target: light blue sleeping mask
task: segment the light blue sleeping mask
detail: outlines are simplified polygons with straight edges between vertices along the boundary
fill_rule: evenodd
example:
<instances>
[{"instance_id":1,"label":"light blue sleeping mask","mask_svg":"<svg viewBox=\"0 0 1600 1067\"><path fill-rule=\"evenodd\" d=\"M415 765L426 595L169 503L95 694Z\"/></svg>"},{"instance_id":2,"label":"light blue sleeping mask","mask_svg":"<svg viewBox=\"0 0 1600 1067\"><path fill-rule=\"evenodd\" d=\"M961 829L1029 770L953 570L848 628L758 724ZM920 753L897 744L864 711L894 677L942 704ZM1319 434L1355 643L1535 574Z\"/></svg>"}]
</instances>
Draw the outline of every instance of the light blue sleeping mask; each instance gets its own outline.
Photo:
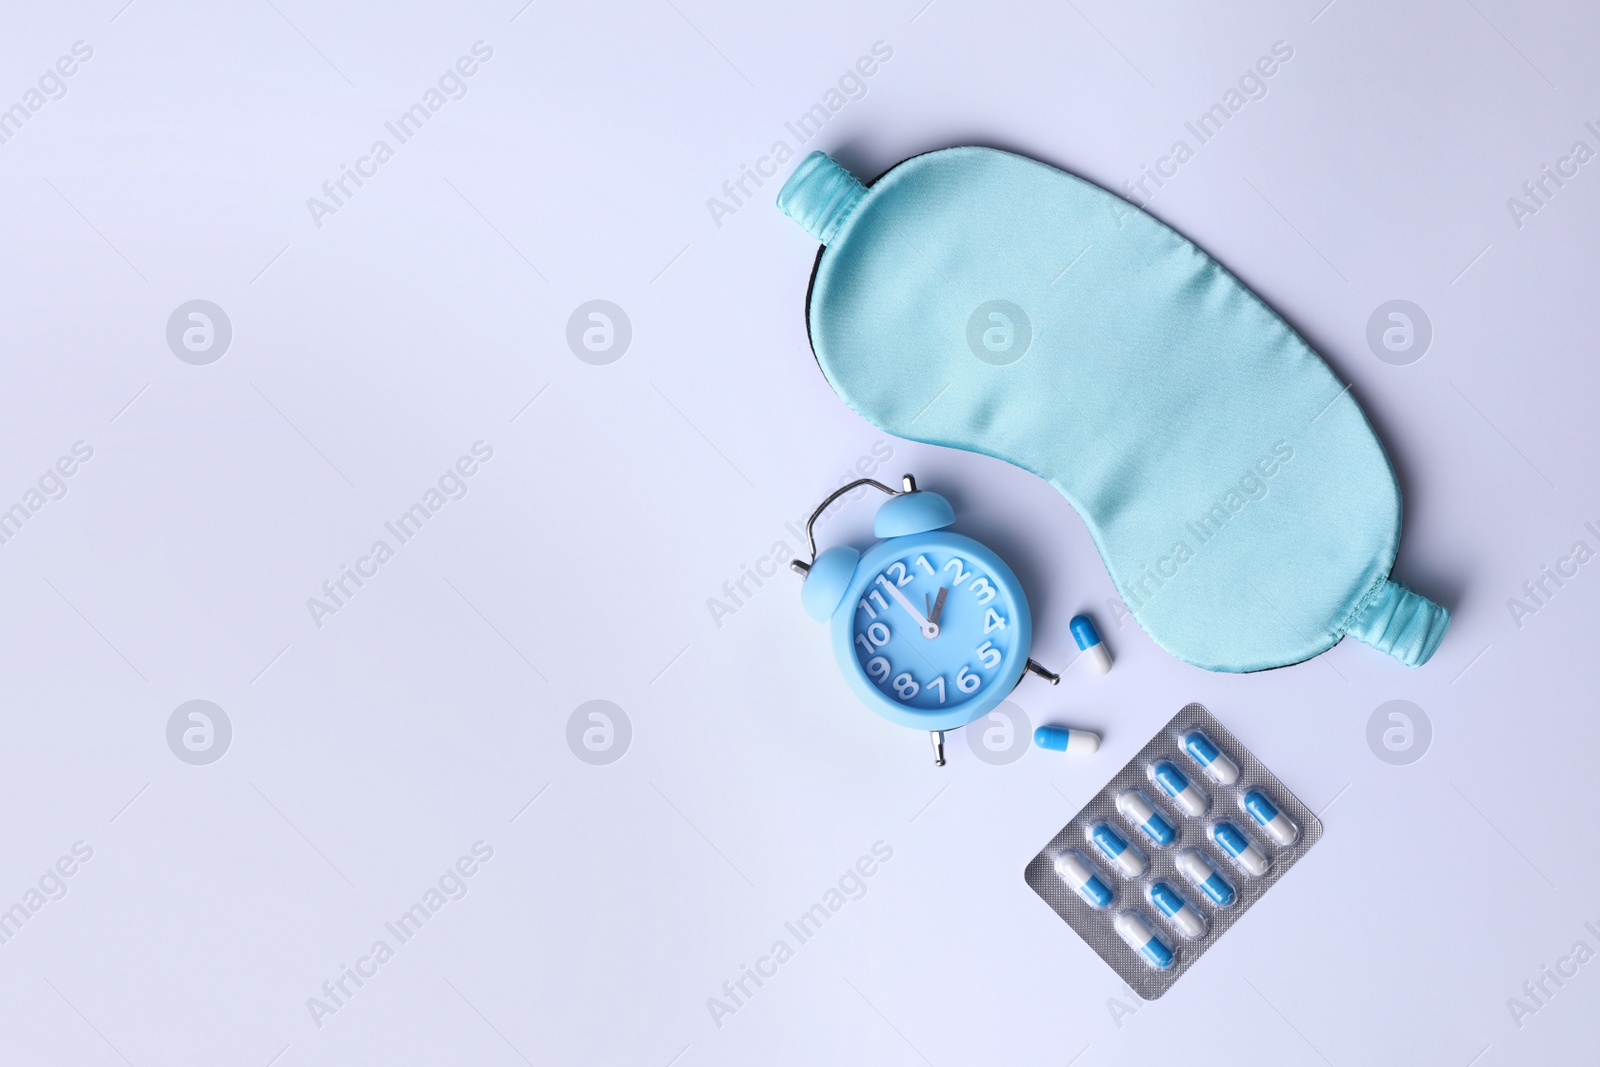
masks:
<instances>
[{"instance_id":1,"label":"light blue sleeping mask","mask_svg":"<svg viewBox=\"0 0 1600 1067\"><path fill-rule=\"evenodd\" d=\"M801 163L778 197L778 205L823 244L808 300L808 326L817 361L838 395L871 423L898 436L994 456L1040 475L1058 489L1085 520L1124 603L1157 644L1189 663L1215 671L1255 671L1299 662L1323 652L1348 634L1414 667L1428 661L1449 625L1448 611L1389 579L1400 536L1400 492L1384 452L1355 400L1314 351L1249 289L1186 239L1116 196L1042 163L995 150L965 146L913 157L866 188L826 155L814 153Z\"/></svg>"}]
</instances>

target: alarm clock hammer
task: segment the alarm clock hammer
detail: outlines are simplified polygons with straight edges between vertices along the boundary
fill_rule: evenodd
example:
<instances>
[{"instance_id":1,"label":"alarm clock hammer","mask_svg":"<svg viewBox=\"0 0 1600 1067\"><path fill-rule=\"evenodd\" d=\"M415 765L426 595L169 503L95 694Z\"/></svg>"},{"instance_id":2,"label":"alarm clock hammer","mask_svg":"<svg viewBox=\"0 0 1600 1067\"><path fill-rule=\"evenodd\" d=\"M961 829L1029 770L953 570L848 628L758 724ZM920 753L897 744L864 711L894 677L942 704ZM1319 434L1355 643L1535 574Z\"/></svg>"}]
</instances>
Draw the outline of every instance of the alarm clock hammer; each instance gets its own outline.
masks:
<instances>
[{"instance_id":1,"label":"alarm clock hammer","mask_svg":"<svg viewBox=\"0 0 1600 1067\"><path fill-rule=\"evenodd\" d=\"M944 766L944 733L972 722L998 706L1029 671L1057 684L1060 677L1031 659L1032 621L1026 595L1011 569L987 545L944 529L954 522L954 510L942 495L918 489L913 475L906 474L898 491L869 478L852 481L832 493L813 511L805 527L812 561L792 560L791 567L805 578L800 592L804 609L816 620L829 623L836 659L849 684L863 703L888 721L930 732L937 765ZM842 495L864 485L888 495L874 517L874 535L881 539L864 553L846 545L817 551L813 524Z\"/></svg>"}]
</instances>

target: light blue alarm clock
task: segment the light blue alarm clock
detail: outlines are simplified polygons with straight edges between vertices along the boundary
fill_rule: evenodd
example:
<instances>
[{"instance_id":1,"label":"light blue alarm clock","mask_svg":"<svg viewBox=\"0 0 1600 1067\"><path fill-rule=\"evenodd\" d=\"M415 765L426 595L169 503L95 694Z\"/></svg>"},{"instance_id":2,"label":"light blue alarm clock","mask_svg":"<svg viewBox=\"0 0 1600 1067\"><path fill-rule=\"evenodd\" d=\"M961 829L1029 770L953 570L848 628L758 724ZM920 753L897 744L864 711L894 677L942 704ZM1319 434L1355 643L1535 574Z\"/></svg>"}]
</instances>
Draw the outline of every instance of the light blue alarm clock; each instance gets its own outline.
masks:
<instances>
[{"instance_id":1,"label":"light blue alarm clock","mask_svg":"<svg viewBox=\"0 0 1600 1067\"><path fill-rule=\"evenodd\" d=\"M792 567L806 577L801 592L803 607L812 618L831 623L833 650L846 679L863 702L888 721L931 732L937 765L944 765L943 733L977 720L1002 702L1029 669L1055 683L1060 678L1031 660L1032 622L1027 600L1012 570L989 548L970 538L943 530L955 520L952 506L939 494L919 490L908 473L899 492L868 478L848 483L822 501L806 525L813 562L793 561ZM890 495L874 516L874 535L883 539L863 553L849 546L834 546L818 554L812 529L817 518L840 496L865 484Z\"/></svg>"}]
</instances>

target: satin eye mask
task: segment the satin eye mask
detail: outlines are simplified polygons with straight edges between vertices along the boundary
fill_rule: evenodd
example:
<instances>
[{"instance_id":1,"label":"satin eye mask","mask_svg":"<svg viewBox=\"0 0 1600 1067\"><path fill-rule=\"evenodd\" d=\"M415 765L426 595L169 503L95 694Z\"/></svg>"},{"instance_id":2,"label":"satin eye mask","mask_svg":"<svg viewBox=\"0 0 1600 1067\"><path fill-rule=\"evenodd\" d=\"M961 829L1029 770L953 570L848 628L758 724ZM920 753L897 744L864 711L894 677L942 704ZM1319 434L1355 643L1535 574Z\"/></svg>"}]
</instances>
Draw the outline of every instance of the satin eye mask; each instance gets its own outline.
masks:
<instances>
[{"instance_id":1,"label":"satin eye mask","mask_svg":"<svg viewBox=\"0 0 1600 1067\"><path fill-rule=\"evenodd\" d=\"M1256 671L1317 656L1348 634L1414 668L1433 655L1449 623L1447 610L1388 579L1398 549L1401 509L1398 485L1382 447L1348 389L1290 327L1218 263L1164 224L1092 184L1026 157L967 146L912 157L867 188L826 155L812 153L779 193L778 206L823 244L807 302L811 343L824 376L852 409L897 436L994 456L1049 480L1083 517L1123 601L1153 640L1182 660L1213 671Z\"/></svg>"}]
</instances>

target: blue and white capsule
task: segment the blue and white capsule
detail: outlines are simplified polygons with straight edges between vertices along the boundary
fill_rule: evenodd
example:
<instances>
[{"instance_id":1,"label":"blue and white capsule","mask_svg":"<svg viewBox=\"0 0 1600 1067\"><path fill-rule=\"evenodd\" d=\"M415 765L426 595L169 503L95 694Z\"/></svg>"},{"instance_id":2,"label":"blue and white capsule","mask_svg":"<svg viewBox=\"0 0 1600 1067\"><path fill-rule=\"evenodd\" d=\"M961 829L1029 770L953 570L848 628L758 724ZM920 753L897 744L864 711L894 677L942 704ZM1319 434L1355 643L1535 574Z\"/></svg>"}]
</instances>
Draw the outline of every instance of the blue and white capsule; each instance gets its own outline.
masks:
<instances>
[{"instance_id":1,"label":"blue and white capsule","mask_svg":"<svg viewBox=\"0 0 1600 1067\"><path fill-rule=\"evenodd\" d=\"M1217 823L1212 830L1213 839L1244 871L1252 876L1259 877L1265 874L1269 865L1267 858L1243 832L1231 822L1223 820Z\"/></svg>"},{"instance_id":2,"label":"blue and white capsule","mask_svg":"<svg viewBox=\"0 0 1600 1067\"><path fill-rule=\"evenodd\" d=\"M1102 822L1094 825L1089 832L1090 839L1119 873L1130 879L1139 877L1147 870L1148 862L1142 852L1119 834L1107 824Z\"/></svg>"},{"instance_id":3,"label":"blue and white capsule","mask_svg":"<svg viewBox=\"0 0 1600 1067\"><path fill-rule=\"evenodd\" d=\"M1198 730L1194 730L1185 735L1182 743L1186 752L1200 764L1207 776L1220 785L1228 786L1237 781L1240 773L1238 765L1220 750L1206 734Z\"/></svg>"},{"instance_id":4,"label":"blue and white capsule","mask_svg":"<svg viewBox=\"0 0 1600 1067\"><path fill-rule=\"evenodd\" d=\"M1117 795L1116 804L1119 813L1156 845L1163 847L1171 844L1176 839L1176 831L1172 824L1159 812L1142 792L1136 789L1128 789Z\"/></svg>"},{"instance_id":5,"label":"blue and white capsule","mask_svg":"<svg viewBox=\"0 0 1600 1067\"><path fill-rule=\"evenodd\" d=\"M1157 910L1168 919L1171 924L1184 939L1193 940L1200 937L1206 932L1207 924L1195 908L1175 889L1165 882L1157 881L1149 887L1150 900Z\"/></svg>"},{"instance_id":6,"label":"blue and white capsule","mask_svg":"<svg viewBox=\"0 0 1600 1067\"><path fill-rule=\"evenodd\" d=\"M1081 854L1075 851L1068 851L1058 856L1053 863L1057 874L1078 893L1081 898L1093 908L1106 908L1114 899L1114 891L1100 878L1098 873Z\"/></svg>"},{"instance_id":7,"label":"blue and white capsule","mask_svg":"<svg viewBox=\"0 0 1600 1067\"><path fill-rule=\"evenodd\" d=\"M1182 813L1190 817L1199 817L1205 813L1210 799L1202 792L1172 762L1163 760L1155 764L1152 775L1156 782Z\"/></svg>"},{"instance_id":8,"label":"blue and white capsule","mask_svg":"<svg viewBox=\"0 0 1600 1067\"><path fill-rule=\"evenodd\" d=\"M1200 852L1186 849L1176 857L1176 868L1218 907L1229 907L1236 898L1235 889Z\"/></svg>"},{"instance_id":9,"label":"blue and white capsule","mask_svg":"<svg viewBox=\"0 0 1600 1067\"><path fill-rule=\"evenodd\" d=\"M1088 665L1096 674L1106 674L1113 664L1108 649L1102 640L1092 621L1088 616L1080 614L1070 620L1069 626L1075 641Z\"/></svg>"},{"instance_id":10,"label":"blue and white capsule","mask_svg":"<svg viewBox=\"0 0 1600 1067\"><path fill-rule=\"evenodd\" d=\"M1151 967L1163 970L1169 968L1174 960L1174 952L1156 933L1142 914L1136 911L1122 911L1117 914L1114 920L1115 929L1125 942L1139 954Z\"/></svg>"},{"instance_id":11,"label":"blue and white capsule","mask_svg":"<svg viewBox=\"0 0 1600 1067\"><path fill-rule=\"evenodd\" d=\"M1050 750L1061 751L1074 755L1091 755L1098 750L1101 739L1098 735L1090 731L1054 725L1044 725L1037 728L1034 733L1034 741L1037 746Z\"/></svg>"},{"instance_id":12,"label":"blue and white capsule","mask_svg":"<svg viewBox=\"0 0 1600 1067\"><path fill-rule=\"evenodd\" d=\"M1300 831L1298 826L1269 800L1265 794L1258 790L1252 790L1243 797L1244 808L1273 842L1280 847L1290 846L1298 839Z\"/></svg>"}]
</instances>

